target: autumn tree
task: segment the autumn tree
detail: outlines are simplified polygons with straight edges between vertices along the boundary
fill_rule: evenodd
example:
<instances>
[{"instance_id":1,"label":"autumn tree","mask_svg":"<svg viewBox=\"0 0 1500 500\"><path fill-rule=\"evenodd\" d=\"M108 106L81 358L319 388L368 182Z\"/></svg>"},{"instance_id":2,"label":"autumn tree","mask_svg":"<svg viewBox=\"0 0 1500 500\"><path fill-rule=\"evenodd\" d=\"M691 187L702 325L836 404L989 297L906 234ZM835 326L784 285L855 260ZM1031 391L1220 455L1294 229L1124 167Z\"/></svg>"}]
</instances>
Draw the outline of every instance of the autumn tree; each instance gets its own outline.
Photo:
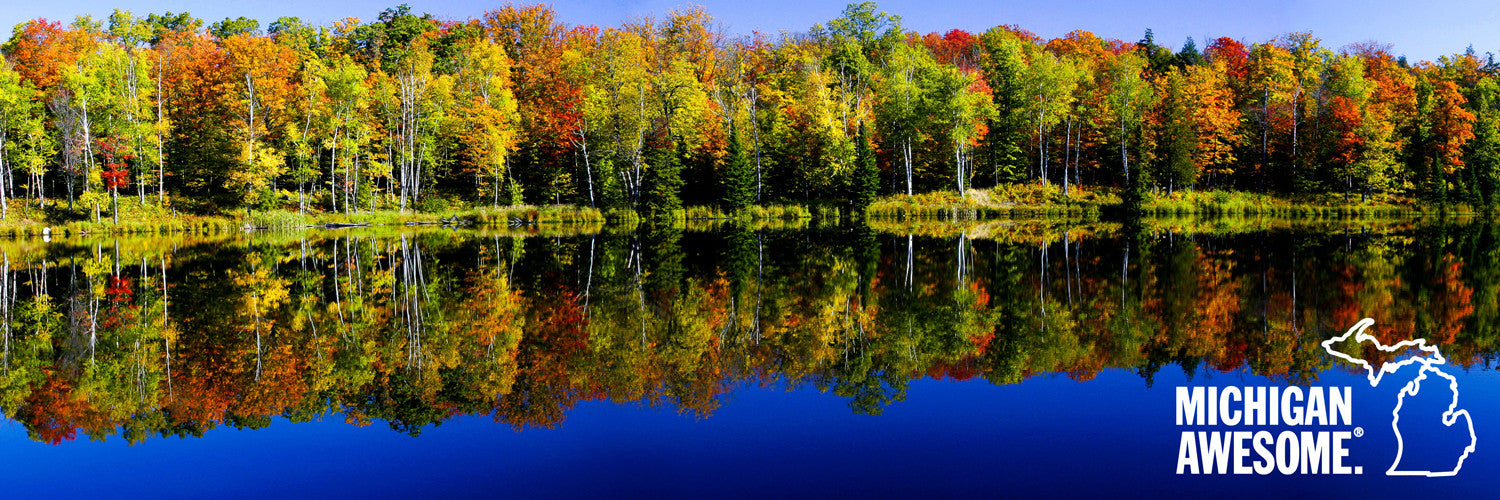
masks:
<instances>
[{"instance_id":1,"label":"autumn tree","mask_svg":"<svg viewBox=\"0 0 1500 500\"><path fill-rule=\"evenodd\" d=\"M1148 82L1142 74L1146 64L1146 59L1133 53L1126 53L1115 58L1107 70L1111 84L1109 100L1113 114L1113 121L1117 132L1116 139L1119 150L1122 172L1127 188L1134 192L1138 192L1136 186L1144 185L1137 175L1133 176L1130 167L1130 147L1133 137L1139 132L1146 110L1150 108L1155 95Z\"/></svg>"},{"instance_id":2,"label":"autumn tree","mask_svg":"<svg viewBox=\"0 0 1500 500\"><path fill-rule=\"evenodd\" d=\"M989 88L975 70L966 70L951 66L944 66L934 76L931 111L940 131L949 138L953 148L956 187L961 197L965 197L972 177L972 149L985 134L986 125L995 111Z\"/></svg>"},{"instance_id":3,"label":"autumn tree","mask_svg":"<svg viewBox=\"0 0 1500 500\"><path fill-rule=\"evenodd\" d=\"M52 138L44 129L45 119L41 102L36 99L38 92L30 82L22 80L21 75L7 62L0 60L0 177L0 215L0 220L8 216L9 200L18 196L13 190L15 174L19 171L27 176L25 197L40 200L42 178L54 152Z\"/></svg>"},{"instance_id":4,"label":"autumn tree","mask_svg":"<svg viewBox=\"0 0 1500 500\"><path fill-rule=\"evenodd\" d=\"M1440 201L1450 201L1450 191L1464 189L1463 180L1452 177L1464 167L1463 151L1468 142L1475 137L1473 127L1476 116L1464 107L1468 100L1460 93L1456 83L1449 81L1432 82L1432 91L1423 110L1427 113L1422 117L1428 136L1426 147L1419 153L1424 162L1430 165L1431 175L1436 179L1432 194Z\"/></svg>"},{"instance_id":5,"label":"autumn tree","mask_svg":"<svg viewBox=\"0 0 1500 500\"><path fill-rule=\"evenodd\" d=\"M881 135L888 141L887 148L894 151L904 170L904 182L906 195L913 194L915 147L926 130L929 116L922 107L928 89L923 87L924 75L936 69L936 63L923 45L908 43L893 44L886 63L885 70L878 82L875 110L877 121L882 127Z\"/></svg>"},{"instance_id":6,"label":"autumn tree","mask_svg":"<svg viewBox=\"0 0 1500 500\"><path fill-rule=\"evenodd\" d=\"M510 74L511 70L510 60L501 46L487 39L480 39L472 42L462 51L454 79L455 125L460 142L466 146L467 155L464 159L478 186L484 177L489 177L489 192L492 205L497 206L501 203L501 190L508 189L505 202L516 203L521 195L510 175L509 158L518 138L518 103L512 91Z\"/></svg>"},{"instance_id":7,"label":"autumn tree","mask_svg":"<svg viewBox=\"0 0 1500 500\"><path fill-rule=\"evenodd\" d=\"M271 194L262 194L283 171L285 160L282 143L292 104L297 93L295 88L296 60L292 50L268 37L239 34L222 40L229 69L234 77L228 88L222 89L226 108L234 113L236 129L242 144L238 160L239 168L228 176L224 188L242 193L249 202L253 197L263 199Z\"/></svg>"},{"instance_id":8,"label":"autumn tree","mask_svg":"<svg viewBox=\"0 0 1500 500\"><path fill-rule=\"evenodd\" d=\"M1362 128L1359 132L1363 148L1353 167L1355 180L1363 185L1360 189L1363 201L1372 194L1384 192L1405 183L1400 167L1402 151L1411 140L1401 132L1410 128L1416 108L1415 75L1401 67L1396 58L1390 55L1386 47L1368 44L1355 47L1355 53L1364 65L1363 75L1373 86L1371 97L1364 106Z\"/></svg>"},{"instance_id":9,"label":"autumn tree","mask_svg":"<svg viewBox=\"0 0 1500 500\"><path fill-rule=\"evenodd\" d=\"M1374 85L1364 77L1365 65L1358 57L1342 54L1331 59L1325 81L1329 97L1320 115L1326 123L1325 155L1332 166L1333 174L1343 178L1344 196L1347 203L1354 186L1355 166L1359 161L1368 136L1360 133L1367 130L1365 111L1374 92Z\"/></svg>"},{"instance_id":10,"label":"autumn tree","mask_svg":"<svg viewBox=\"0 0 1500 500\"><path fill-rule=\"evenodd\" d=\"M1030 92L1027 76L1028 66L1025 55L1030 42L1016 31L1002 27L995 27L981 35L980 42L984 56L980 64L988 86L991 90L996 113L987 125L987 133L981 146L980 158L990 171L993 183L1020 181L1027 177L1023 170L1028 166L1026 140L1030 135L1028 131L1028 108Z\"/></svg>"},{"instance_id":11,"label":"autumn tree","mask_svg":"<svg viewBox=\"0 0 1500 500\"><path fill-rule=\"evenodd\" d=\"M1235 154L1242 141L1243 115L1235 101L1231 80L1227 77L1233 72L1229 62L1211 59L1208 63L1186 67L1184 77L1186 96L1191 102L1194 137L1194 162L1202 175L1206 175L1210 184L1229 180L1240 160Z\"/></svg>"},{"instance_id":12,"label":"autumn tree","mask_svg":"<svg viewBox=\"0 0 1500 500\"><path fill-rule=\"evenodd\" d=\"M566 180L572 157L571 131L576 129L583 95L574 73L560 69L567 46L565 30L550 7L544 5L508 6L485 13L483 22L490 37L509 59L509 84L516 108L513 143L515 150L509 161L519 165L511 179L521 187L513 194L518 198L524 195L534 202L559 203L564 193L572 190L572 183Z\"/></svg>"}]
</instances>

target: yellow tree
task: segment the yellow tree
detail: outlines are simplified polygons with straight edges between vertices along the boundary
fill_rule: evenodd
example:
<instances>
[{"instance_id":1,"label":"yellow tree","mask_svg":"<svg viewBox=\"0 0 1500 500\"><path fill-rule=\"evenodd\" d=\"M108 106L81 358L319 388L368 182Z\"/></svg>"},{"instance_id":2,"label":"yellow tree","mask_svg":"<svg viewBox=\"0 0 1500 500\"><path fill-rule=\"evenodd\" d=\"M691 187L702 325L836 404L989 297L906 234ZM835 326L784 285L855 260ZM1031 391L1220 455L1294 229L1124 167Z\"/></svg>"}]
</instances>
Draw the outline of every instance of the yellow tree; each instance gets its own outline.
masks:
<instances>
[{"instance_id":1,"label":"yellow tree","mask_svg":"<svg viewBox=\"0 0 1500 500\"><path fill-rule=\"evenodd\" d=\"M781 151L788 165L772 172L784 183L780 194L786 196L795 194L805 199L812 193L823 195L835 192L840 182L852 173L854 144L846 134L840 97L832 87L838 76L815 51L817 47L806 43L786 43L777 48L776 57L787 66L769 76L769 84L760 98L768 108L776 110L771 116L768 137L782 145Z\"/></svg>"},{"instance_id":2,"label":"yellow tree","mask_svg":"<svg viewBox=\"0 0 1500 500\"><path fill-rule=\"evenodd\" d=\"M294 106L296 118L289 120L286 137L295 162L291 175L293 180L298 183L298 208L300 214L306 210L307 202L306 188L307 183L316 180L318 169L317 160L321 155L317 145L316 129L321 128L322 122L315 122L315 117L327 115L327 87L323 79L326 69L321 59L314 55L302 60L299 76L298 89Z\"/></svg>"},{"instance_id":3,"label":"yellow tree","mask_svg":"<svg viewBox=\"0 0 1500 500\"><path fill-rule=\"evenodd\" d=\"M145 204L145 181L149 176L151 164L155 163L158 170L158 184L162 178L161 171L163 164L160 143L151 148L148 143L154 136L159 140L158 130L161 119L159 100L156 95L159 90L157 81L151 77L155 63L153 53L146 50L144 45L150 36L150 27L141 19L136 18L129 12L116 9L109 19L108 35L121 49L109 62L111 77L106 83L113 88L117 131L113 132L132 160L131 169L134 173L139 203Z\"/></svg>"},{"instance_id":4,"label":"yellow tree","mask_svg":"<svg viewBox=\"0 0 1500 500\"><path fill-rule=\"evenodd\" d=\"M1290 57L1292 77L1291 84L1291 159L1296 181L1306 181L1311 172L1305 172L1296 164L1299 158L1306 155L1300 155L1302 136L1301 126L1303 122L1316 120L1317 104L1324 96L1322 78L1328 59L1332 56L1331 52L1320 46L1320 40L1312 36L1310 32L1293 32L1278 38L1272 42L1280 45L1286 50ZM1315 115L1309 118L1308 114Z\"/></svg>"},{"instance_id":5,"label":"yellow tree","mask_svg":"<svg viewBox=\"0 0 1500 500\"><path fill-rule=\"evenodd\" d=\"M326 104L321 117L321 133L323 146L330 149L330 210L337 211L341 205L346 212L352 211L355 203L353 190L357 181L357 170L352 164L358 150L363 144L360 131L369 103L370 90L367 81L368 74L362 66L346 55L339 57L326 66L322 67L323 73L320 79L324 86L323 100ZM342 163L344 170L341 178L339 168ZM345 160L340 162L342 152Z\"/></svg>"},{"instance_id":6,"label":"yellow tree","mask_svg":"<svg viewBox=\"0 0 1500 500\"><path fill-rule=\"evenodd\" d=\"M243 195L247 203L268 187L283 170L284 157L276 145L283 135L295 91L296 57L292 49L276 43L270 38L246 33L233 36L221 41L233 79L226 79L227 88L220 89L225 108L232 111L235 127L242 143L237 168L228 175L225 188L231 190L244 189Z\"/></svg>"},{"instance_id":7,"label":"yellow tree","mask_svg":"<svg viewBox=\"0 0 1500 500\"><path fill-rule=\"evenodd\" d=\"M591 62L592 85L586 85L585 121L600 128L608 147L600 170L612 179L617 177L622 188L624 201L633 208L640 202L643 179L642 152L651 114L645 103L649 75L645 61L644 38L638 32L610 29L601 34Z\"/></svg>"},{"instance_id":8,"label":"yellow tree","mask_svg":"<svg viewBox=\"0 0 1500 500\"><path fill-rule=\"evenodd\" d=\"M1185 83L1187 96L1195 113L1191 115L1196 138L1194 161L1212 183L1215 176L1227 176L1233 174L1233 166L1237 161L1233 151L1241 140L1240 127L1242 115L1235 105L1232 89L1228 85L1226 63L1217 59L1208 65L1196 65L1185 67Z\"/></svg>"},{"instance_id":9,"label":"yellow tree","mask_svg":"<svg viewBox=\"0 0 1500 500\"><path fill-rule=\"evenodd\" d=\"M1248 87L1255 103L1254 118L1260 129L1258 172L1260 189L1264 191L1272 153L1272 130L1289 128L1289 113L1279 111L1293 107L1295 90L1292 56L1286 49L1270 44L1255 44L1250 51L1248 69Z\"/></svg>"},{"instance_id":10,"label":"yellow tree","mask_svg":"<svg viewBox=\"0 0 1500 500\"><path fill-rule=\"evenodd\" d=\"M408 53L397 62L397 70L393 76L399 104L399 112L389 125L396 143L397 157L395 161L400 183L400 210L405 211L409 200L414 203L421 190L423 161L431 133L427 116L436 112L430 105L433 101L429 94L433 79L432 68L434 59L425 36L416 40Z\"/></svg>"},{"instance_id":11,"label":"yellow tree","mask_svg":"<svg viewBox=\"0 0 1500 500\"><path fill-rule=\"evenodd\" d=\"M490 192L493 206L500 205L501 177L508 177L507 157L517 141L516 125L520 119L510 82L511 63L502 47L486 37L467 44L460 52L455 75L454 90L457 109L452 124L467 153L465 160L468 168L475 176L477 185L485 175L492 180ZM513 204L520 191L512 189L510 200Z\"/></svg>"},{"instance_id":12,"label":"yellow tree","mask_svg":"<svg viewBox=\"0 0 1500 500\"><path fill-rule=\"evenodd\" d=\"M12 191L14 169L18 166L31 175L31 188L39 189L39 179L47 161L54 153L50 135L45 133L44 126L45 120L42 103L34 98L37 94L30 82L23 81L20 74L7 62L0 58L0 177L0 213L0 220L8 215L8 199L16 196Z\"/></svg>"},{"instance_id":13,"label":"yellow tree","mask_svg":"<svg viewBox=\"0 0 1500 500\"><path fill-rule=\"evenodd\" d=\"M935 88L931 109L942 132L947 134L954 148L956 186L962 198L966 196L968 182L972 174L970 167L971 157L970 148L976 145L987 131L986 124L995 113L991 90L977 72L953 66L943 65L934 76ZM1066 186L1066 163L1064 163L1064 177Z\"/></svg>"}]
</instances>

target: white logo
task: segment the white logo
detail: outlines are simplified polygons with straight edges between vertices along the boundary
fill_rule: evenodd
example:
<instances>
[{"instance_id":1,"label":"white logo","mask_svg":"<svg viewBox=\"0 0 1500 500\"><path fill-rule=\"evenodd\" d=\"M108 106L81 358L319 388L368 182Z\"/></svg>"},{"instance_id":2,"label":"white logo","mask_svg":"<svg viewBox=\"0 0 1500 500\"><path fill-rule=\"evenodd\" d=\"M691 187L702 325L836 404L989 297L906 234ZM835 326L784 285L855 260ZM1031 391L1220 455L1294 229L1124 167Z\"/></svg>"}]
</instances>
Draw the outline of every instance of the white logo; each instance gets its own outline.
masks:
<instances>
[{"instance_id":1,"label":"white logo","mask_svg":"<svg viewBox=\"0 0 1500 500\"><path fill-rule=\"evenodd\" d=\"M1465 460L1474 450L1477 441L1469 411L1458 409L1458 388L1457 379L1439 369L1437 365L1446 364L1446 360L1436 346L1428 346L1424 338L1400 342L1392 346L1386 346L1364 331L1374 323L1373 319L1365 318L1354 325L1343 335L1323 341L1321 345L1331 355L1361 366L1365 368L1367 377L1372 387L1377 386L1385 374L1394 373L1401 368L1415 363L1421 365L1416 378L1408 383L1398 394L1396 405L1392 411L1392 428L1397 440L1398 447L1396 457L1386 474L1436 477L1456 475ZM1452 470L1442 471L1412 470L1397 470L1404 450L1404 441L1398 425L1405 396L1417 394L1429 372L1447 380L1453 396L1450 404L1440 418L1444 426L1452 426L1460 416L1464 418L1470 438L1468 445ZM1404 348L1414 348L1431 356L1416 355L1396 362L1382 364L1378 370L1367 362L1335 350L1332 345L1348 340L1352 337L1358 345L1369 341L1376 349L1386 352L1396 352Z\"/></svg>"}]
</instances>

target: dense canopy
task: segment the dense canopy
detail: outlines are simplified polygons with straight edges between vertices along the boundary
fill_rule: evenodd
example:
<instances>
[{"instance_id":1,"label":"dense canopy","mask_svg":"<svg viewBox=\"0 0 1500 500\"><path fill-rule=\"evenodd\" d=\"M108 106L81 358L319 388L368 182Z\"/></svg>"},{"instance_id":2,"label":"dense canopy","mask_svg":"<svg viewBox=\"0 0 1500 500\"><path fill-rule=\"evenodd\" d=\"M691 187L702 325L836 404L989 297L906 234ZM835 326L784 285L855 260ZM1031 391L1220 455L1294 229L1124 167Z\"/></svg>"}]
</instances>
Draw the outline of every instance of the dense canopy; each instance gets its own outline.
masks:
<instances>
[{"instance_id":1,"label":"dense canopy","mask_svg":"<svg viewBox=\"0 0 1500 500\"><path fill-rule=\"evenodd\" d=\"M77 218L118 212L121 192L136 203L209 214L247 208L337 212L447 208L461 205L564 204L662 214L690 205L738 209L751 204L802 203L861 209L877 196L1031 183L1132 189L1127 192L1223 189L1289 194L1392 195L1479 206L1492 204L1500 181L1500 85L1493 57L1472 51L1413 64L1376 42L1331 49L1310 33L1292 33L1257 43L1221 38L1172 50L1157 43L1148 29L1140 42L1103 39L1081 30L1047 41L1017 26L924 34L903 30L900 19L869 2L849 5L842 16L798 34L724 34L702 8L687 8L610 27L566 25L547 6L507 6L476 19L450 21L397 6L366 22L352 17L323 27L284 17L265 27L246 17L207 23L184 13L140 16L119 10L102 22L83 15L69 24L39 19L20 24L0 52L0 217L16 203L64 205Z\"/></svg>"}]
</instances>

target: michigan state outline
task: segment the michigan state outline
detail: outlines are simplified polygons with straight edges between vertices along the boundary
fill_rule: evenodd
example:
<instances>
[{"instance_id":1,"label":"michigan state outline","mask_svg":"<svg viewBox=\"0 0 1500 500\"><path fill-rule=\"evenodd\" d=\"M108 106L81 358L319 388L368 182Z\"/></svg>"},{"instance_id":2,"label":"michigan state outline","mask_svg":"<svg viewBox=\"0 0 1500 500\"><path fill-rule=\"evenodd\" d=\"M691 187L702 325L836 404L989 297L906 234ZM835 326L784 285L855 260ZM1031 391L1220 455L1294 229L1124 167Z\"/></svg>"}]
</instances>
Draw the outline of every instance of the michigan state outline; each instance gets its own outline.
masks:
<instances>
[{"instance_id":1,"label":"michigan state outline","mask_svg":"<svg viewBox=\"0 0 1500 500\"><path fill-rule=\"evenodd\" d=\"M1458 383L1455 377L1442 371L1438 366L1447 363L1437 346L1428 346L1424 338L1404 341L1391 346L1383 345L1379 340L1364 331L1375 322L1369 317L1358 322L1342 335L1325 340L1320 345L1332 356L1362 366L1372 387L1376 387L1386 374L1394 373L1402 368L1415 364L1420 365L1417 376L1406 384L1398 394L1396 404L1392 411L1392 427L1397 443L1396 456L1386 474L1391 475L1439 477L1456 475L1469 455L1476 449L1477 438L1473 428L1472 418L1467 410L1458 408ZM1450 470L1419 470L1402 468L1401 463L1405 450L1405 442L1401 430L1401 412L1407 397L1418 395L1429 374L1446 380L1452 396L1449 404L1438 418L1444 427L1451 427L1462 417L1468 430L1469 442ZM1334 349L1333 345L1347 340L1352 337L1357 344L1369 343L1382 352L1397 352L1411 347L1423 353L1375 367L1365 360L1356 358Z\"/></svg>"}]
</instances>

